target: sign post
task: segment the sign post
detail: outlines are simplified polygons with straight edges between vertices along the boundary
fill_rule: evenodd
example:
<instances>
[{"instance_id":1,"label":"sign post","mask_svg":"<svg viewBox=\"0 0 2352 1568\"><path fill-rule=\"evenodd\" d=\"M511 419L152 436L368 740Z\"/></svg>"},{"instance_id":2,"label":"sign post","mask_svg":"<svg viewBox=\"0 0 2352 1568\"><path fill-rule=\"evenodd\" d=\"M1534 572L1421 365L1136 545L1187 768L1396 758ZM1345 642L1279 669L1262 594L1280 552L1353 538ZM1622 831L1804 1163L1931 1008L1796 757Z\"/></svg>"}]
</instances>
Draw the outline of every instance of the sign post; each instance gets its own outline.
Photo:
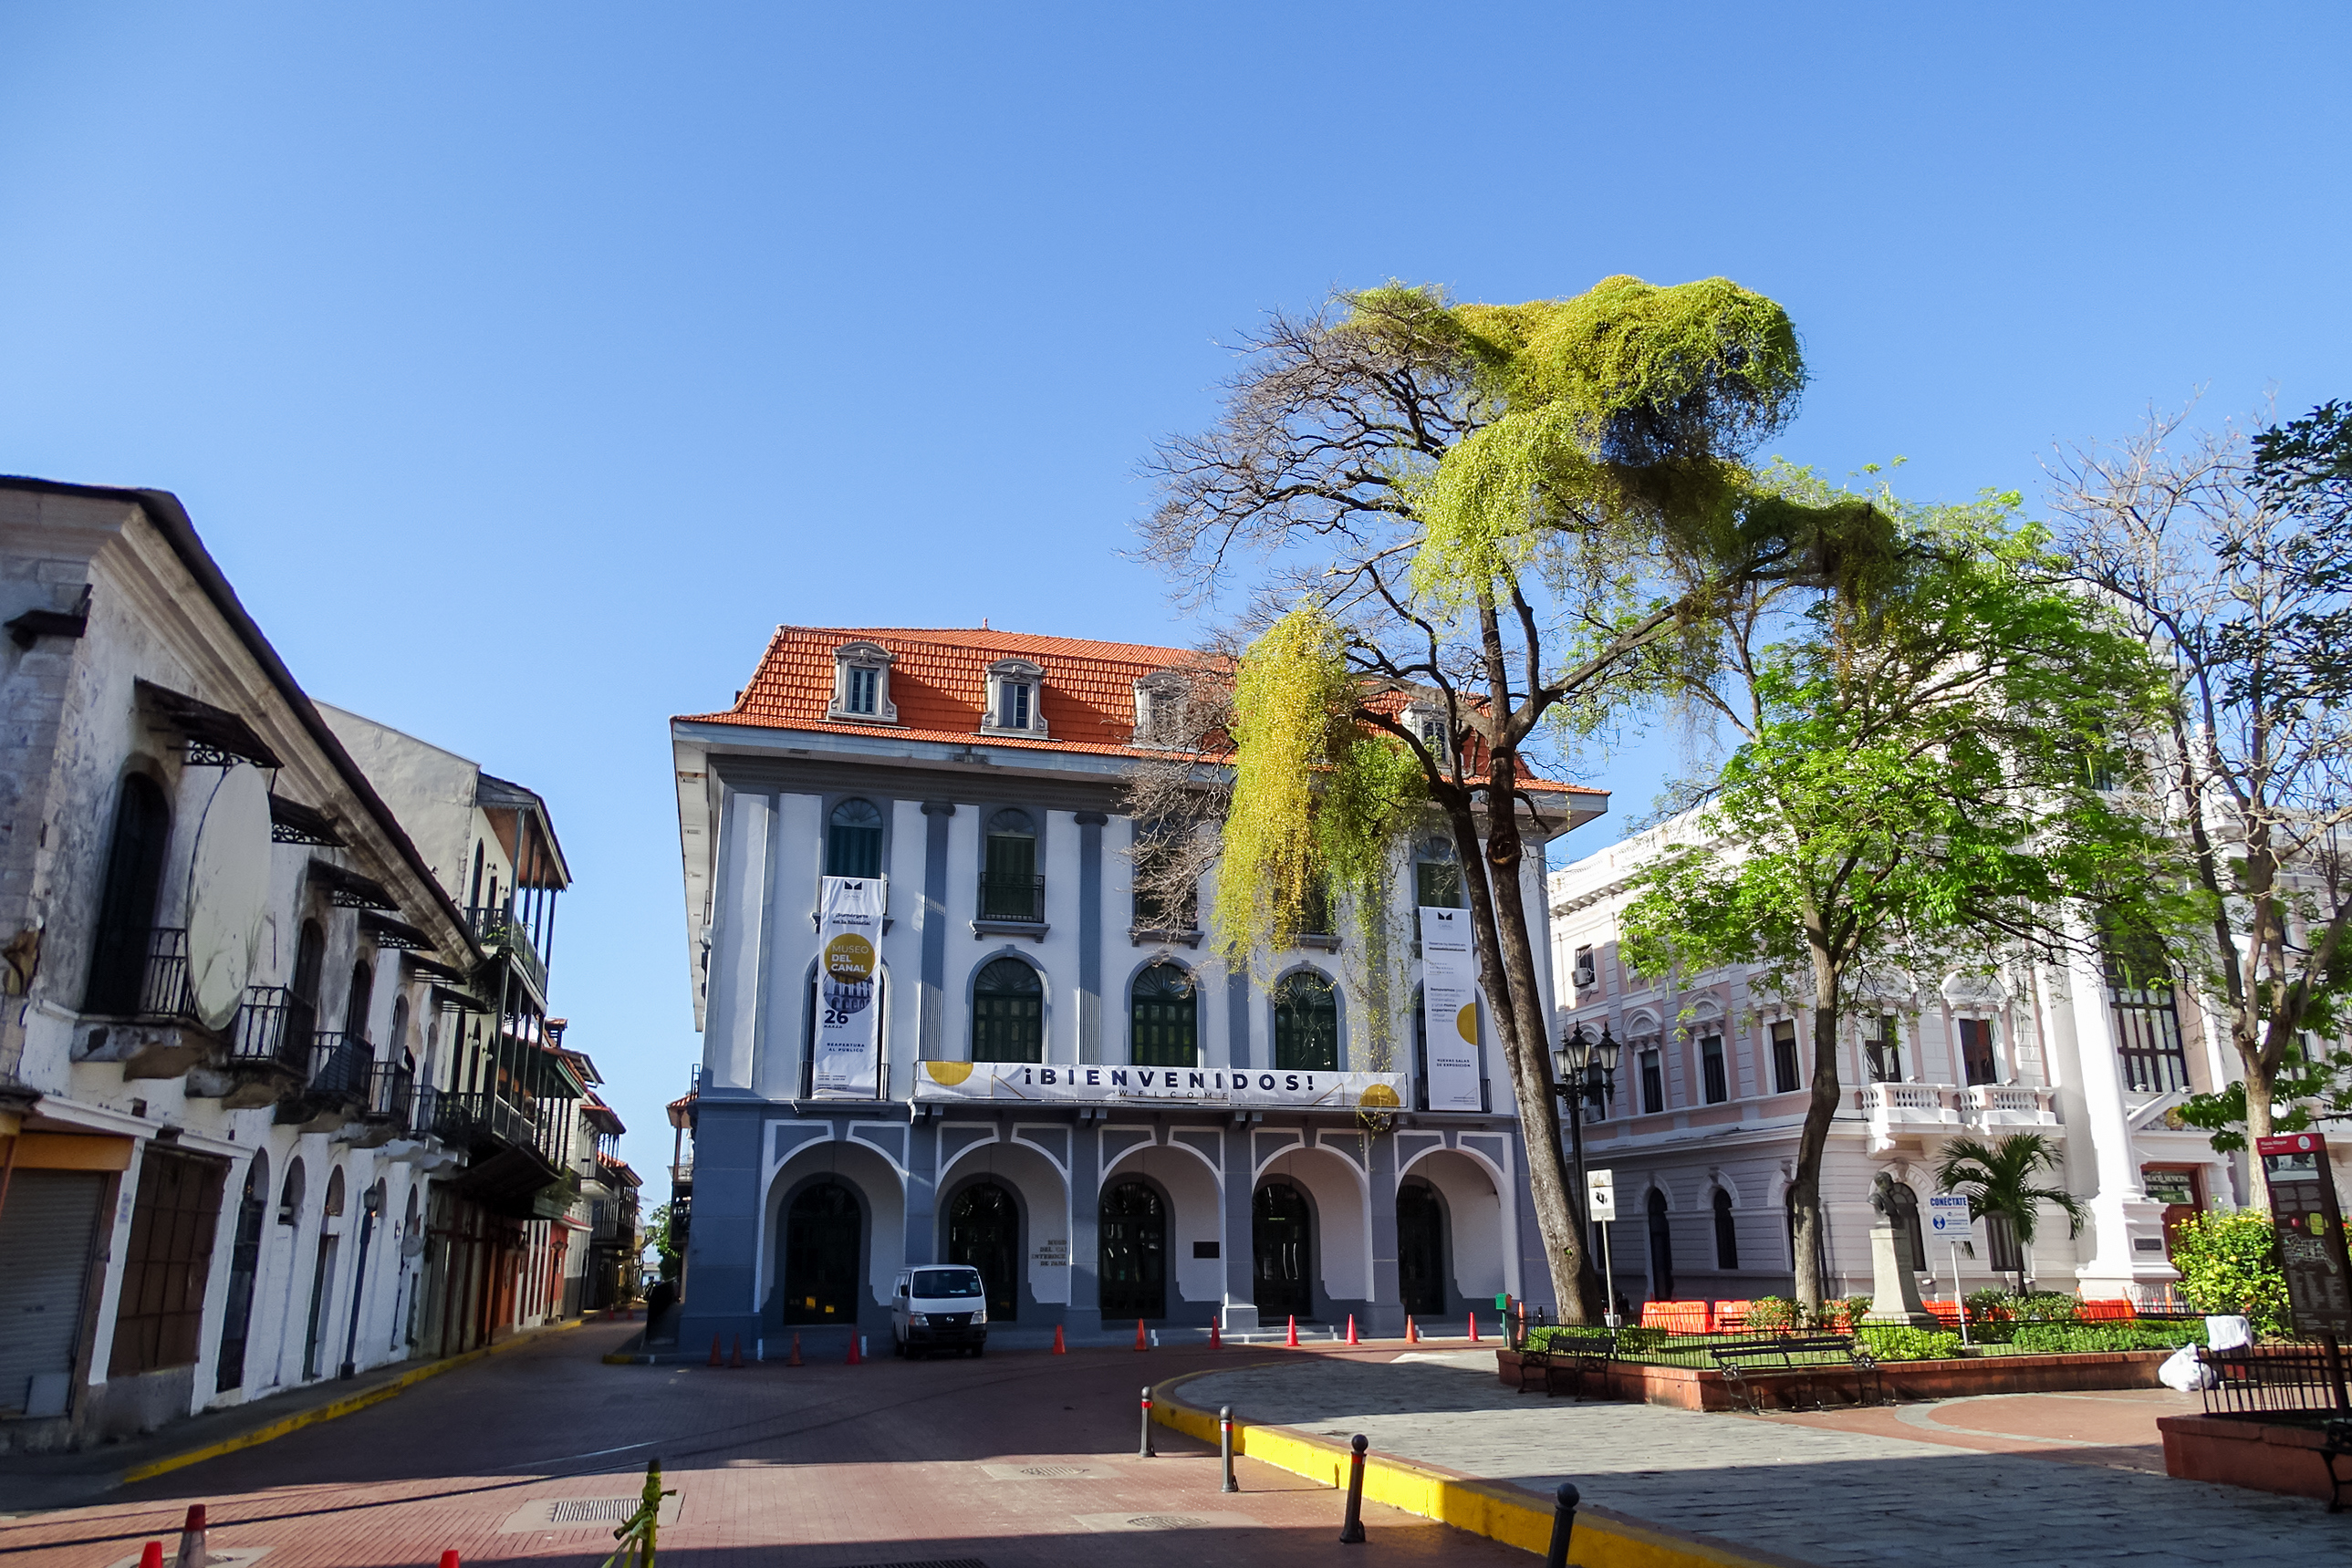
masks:
<instances>
[{"instance_id":1,"label":"sign post","mask_svg":"<svg viewBox=\"0 0 2352 1568\"><path fill-rule=\"evenodd\" d=\"M1610 1225L1616 1218L1612 1169L1589 1170L1587 1180L1587 1211L1590 1221L1601 1228L1607 1293L1604 1322L1612 1329L1621 1326L1620 1315L1615 1309L1616 1299L1613 1287L1613 1263L1610 1243Z\"/></svg>"},{"instance_id":2,"label":"sign post","mask_svg":"<svg viewBox=\"0 0 2352 1568\"><path fill-rule=\"evenodd\" d=\"M1953 1277L1953 1300L1958 1313L1963 1346L1971 1344L1966 1301L1962 1288L1958 1255L1960 1245L1967 1241L1973 1254L1973 1222L1969 1197L1960 1194L1937 1194L1927 1197L1929 1233L1947 1241Z\"/></svg>"},{"instance_id":3,"label":"sign post","mask_svg":"<svg viewBox=\"0 0 2352 1568\"><path fill-rule=\"evenodd\" d=\"M2337 1409L2352 1409L2352 1394L2347 1392L2340 1340L2352 1333L2352 1267L2324 1137L2317 1134L2299 1133L2259 1138L2255 1149L2263 1165L2293 1324L2298 1333L2315 1335L2322 1343Z\"/></svg>"}]
</instances>

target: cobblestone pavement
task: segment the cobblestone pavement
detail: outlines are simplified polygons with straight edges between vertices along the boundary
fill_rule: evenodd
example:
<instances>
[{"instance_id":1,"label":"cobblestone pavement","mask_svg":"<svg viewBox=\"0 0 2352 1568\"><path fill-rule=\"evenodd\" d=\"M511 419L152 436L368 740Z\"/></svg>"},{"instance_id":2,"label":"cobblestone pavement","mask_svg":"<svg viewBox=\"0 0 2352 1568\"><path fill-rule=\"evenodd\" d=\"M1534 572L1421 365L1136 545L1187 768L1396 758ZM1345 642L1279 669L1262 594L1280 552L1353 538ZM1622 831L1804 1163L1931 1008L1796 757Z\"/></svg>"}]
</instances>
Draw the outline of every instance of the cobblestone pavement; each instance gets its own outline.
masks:
<instances>
[{"instance_id":1,"label":"cobblestone pavement","mask_svg":"<svg viewBox=\"0 0 2352 1568\"><path fill-rule=\"evenodd\" d=\"M612 1552L611 1521L551 1521L551 1502L614 1503L638 1490L646 1458L658 1453L678 1498L677 1521L661 1531L663 1568L789 1564L801 1568L975 1560L989 1568L1099 1568L1107 1561L1170 1568L1366 1562L1371 1553L1337 1544L1342 1500L1332 1490L1244 1458L1239 1495L1221 1495L1214 1452L1160 1427L1160 1458L1137 1458L1140 1385L1233 1361L1236 1353L1197 1351L990 1354L985 1359L799 1367L605 1366L599 1358L634 1331L595 1324L457 1370L366 1410L109 1494L104 1503L0 1520L0 1568L107 1568L134 1561L144 1539L164 1540L168 1558L186 1504L207 1503L214 1552L266 1548L261 1568L427 1568L453 1546L465 1563L593 1565ZM1365 1521L1380 1562L1521 1568L1524 1553L1370 1504Z\"/></svg>"},{"instance_id":2,"label":"cobblestone pavement","mask_svg":"<svg viewBox=\"0 0 2352 1568\"><path fill-rule=\"evenodd\" d=\"M1868 1413L1877 1430L1847 1416L1822 1418L1750 1417L1519 1395L1497 1384L1492 1354L1436 1354L1385 1362L1323 1356L1224 1371L1185 1384L1181 1397L1193 1406L1233 1405L1237 1419L1286 1426L1339 1440L1361 1431L1375 1451L1545 1491L1573 1479L1587 1502L1685 1531L1833 1568L1976 1568L2017 1562L2050 1568L2127 1562L2137 1568L2352 1562L2352 1514L2329 1516L2319 1502L2168 1479L2129 1452L2120 1466L2097 1457L2105 1437L2144 1429L2159 1401L2130 1403L2131 1417L2095 1408L2081 1421L2021 1416L2021 1401L1945 1428L1902 1425L1902 1418L1996 1406L1988 1398ZM2105 1430L2081 1440L2061 1431L2104 1425Z\"/></svg>"}]
</instances>

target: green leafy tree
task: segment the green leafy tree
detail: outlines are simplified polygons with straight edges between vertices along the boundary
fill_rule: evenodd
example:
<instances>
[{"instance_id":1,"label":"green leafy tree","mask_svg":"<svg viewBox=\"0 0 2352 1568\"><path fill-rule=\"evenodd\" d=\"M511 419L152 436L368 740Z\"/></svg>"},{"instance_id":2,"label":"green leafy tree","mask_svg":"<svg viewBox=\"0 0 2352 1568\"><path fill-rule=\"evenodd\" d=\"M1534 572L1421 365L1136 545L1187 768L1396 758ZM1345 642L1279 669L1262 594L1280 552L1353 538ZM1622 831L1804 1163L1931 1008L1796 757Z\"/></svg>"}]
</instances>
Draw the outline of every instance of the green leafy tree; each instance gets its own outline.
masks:
<instances>
[{"instance_id":1,"label":"green leafy tree","mask_svg":"<svg viewBox=\"0 0 2352 1568\"><path fill-rule=\"evenodd\" d=\"M2114 809L2084 764L2119 725L2128 725L2145 674L2140 650L2084 598L2056 580L2040 534L2012 522L2013 495L1959 508L1905 505L1882 488L1874 504L1901 525L1900 568L1867 591L1816 600L1791 614L1782 591L1762 586L1719 622L1727 648L1681 674L1680 687L1740 738L1717 778L1692 787L1698 805L1677 822L1665 852L1637 878L1621 924L1626 956L1653 975L1746 963L1759 966L1759 988L1811 1014L1811 1090L1792 1183L1798 1296L1809 1312L1821 1307L1819 1172L1830 1125L1841 1104L1841 1019L1861 995L1895 978L1988 969L2065 949L2065 911L2085 895L2126 896L2143 883L2147 844L2136 821ZM1818 497L1826 487L1809 473L1787 471L1779 479L1793 494Z\"/></svg>"},{"instance_id":2,"label":"green leafy tree","mask_svg":"<svg viewBox=\"0 0 2352 1568\"><path fill-rule=\"evenodd\" d=\"M2164 674L2166 700L2144 742L2145 808L2152 823L2173 845L2186 899L2177 915L2142 934L2147 949L2168 949L2236 1058L2242 1082L2190 1100L2184 1119L2212 1132L2219 1150L2352 1108L2352 1059L2342 1051L2352 958L2352 872L2343 841L2352 827L2352 406L2332 402L2258 434L2195 432L2183 415L2158 418L2123 444L2069 454L2056 474L2056 505L2068 520L2063 541L2080 581L2120 612ZM2254 1207L2266 1201L2258 1161L2250 1167Z\"/></svg>"},{"instance_id":3,"label":"green leafy tree","mask_svg":"<svg viewBox=\"0 0 2352 1568\"><path fill-rule=\"evenodd\" d=\"M1277 314L1246 341L1215 428L1163 443L1150 465L1162 498L1145 531L1146 555L1173 574L1187 602L1201 603L1248 580L1231 727L1171 762L1220 843L1218 937L1237 962L1296 933L1319 883L1349 894L1362 929L1407 828L1441 823L1462 863L1483 991L1528 1137L1530 1186L1558 1299L1571 1322L1602 1310L1556 1137L1557 1114L1530 901L1542 899L1539 842L1568 824L1527 785L1542 737L1564 710L1606 715L1654 643L1692 637L1725 598L1760 580L1824 581L1866 573L1882 549L1883 521L1864 499L1830 496L1818 504L1757 483L1745 457L1791 414L1805 377L1793 328L1777 304L1721 278L1666 287L1616 277L1575 298L1506 306L1454 303L1436 289L1393 286L1346 295L1307 318ZM1231 744L1229 782L1202 777L1218 744Z\"/></svg>"},{"instance_id":4,"label":"green leafy tree","mask_svg":"<svg viewBox=\"0 0 2352 1568\"><path fill-rule=\"evenodd\" d=\"M2089 1214L2086 1205L2063 1187L2035 1185L2038 1177L2061 1166L2059 1152L2040 1133L2010 1134L1991 1142L1971 1136L1954 1137L1943 1146L1934 1174L1939 1191L1967 1196L1972 1219L1998 1217L2008 1223L2021 1248L2032 1246L2038 1233L2041 1210L2047 1206L2067 1216L2070 1236L2078 1235ZM2025 1289L2021 1257L2016 1282L2021 1295Z\"/></svg>"}]
</instances>

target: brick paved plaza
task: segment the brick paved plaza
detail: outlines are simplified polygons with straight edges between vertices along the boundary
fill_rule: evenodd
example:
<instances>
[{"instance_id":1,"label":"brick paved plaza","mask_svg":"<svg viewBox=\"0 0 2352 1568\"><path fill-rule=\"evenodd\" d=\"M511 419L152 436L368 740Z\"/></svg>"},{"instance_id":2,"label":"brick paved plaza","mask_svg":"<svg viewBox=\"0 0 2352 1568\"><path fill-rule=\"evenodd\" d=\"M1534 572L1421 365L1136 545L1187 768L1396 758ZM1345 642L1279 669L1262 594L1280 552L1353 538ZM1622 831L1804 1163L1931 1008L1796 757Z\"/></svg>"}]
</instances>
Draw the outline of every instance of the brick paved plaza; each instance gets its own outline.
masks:
<instances>
[{"instance_id":1,"label":"brick paved plaza","mask_svg":"<svg viewBox=\"0 0 2352 1568\"><path fill-rule=\"evenodd\" d=\"M269 1568L367 1568L432 1562L451 1546L468 1563L597 1563L611 1550L607 1521L551 1523L552 1502L593 1503L635 1493L651 1453L681 1494L662 1560L685 1567L782 1563L814 1568L971 1559L993 1568L1117 1561L1141 1563L1366 1562L1527 1563L1526 1553L1371 1505L1370 1552L1338 1546L1340 1499L1328 1488L1244 1458L1240 1496L1221 1496L1213 1455L1163 1427L1153 1460L1135 1457L1139 1385L1190 1373L1185 1397L1331 1438L1363 1431L1378 1451L1542 1490L1572 1477L1592 1505L1768 1556L1825 1564L2306 1563L2352 1554L2352 1516L2328 1517L2317 1504L2167 1479L2153 1445L2155 1417L2186 1403L2164 1391L1996 1397L1827 1415L1761 1419L1516 1396L1494 1381L1491 1353L1449 1350L1273 1353L1265 1349L995 1354L984 1359L789 1367L608 1366L599 1359L632 1330L594 1324L520 1346L354 1415L107 1494L104 1501L0 1521L0 1559L31 1568L113 1568L152 1537L171 1542L187 1502L209 1505L215 1552L265 1548Z\"/></svg>"}]
</instances>

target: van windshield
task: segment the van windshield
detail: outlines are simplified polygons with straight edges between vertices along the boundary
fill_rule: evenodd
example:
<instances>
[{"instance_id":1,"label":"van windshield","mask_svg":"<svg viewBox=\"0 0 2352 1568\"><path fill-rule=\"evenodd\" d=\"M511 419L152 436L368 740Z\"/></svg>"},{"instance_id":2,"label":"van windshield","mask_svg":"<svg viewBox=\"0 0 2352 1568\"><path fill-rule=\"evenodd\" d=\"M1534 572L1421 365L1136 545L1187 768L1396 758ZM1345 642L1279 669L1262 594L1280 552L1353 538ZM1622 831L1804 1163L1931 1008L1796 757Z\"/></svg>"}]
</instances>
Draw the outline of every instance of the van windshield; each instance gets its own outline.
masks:
<instances>
[{"instance_id":1,"label":"van windshield","mask_svg":"<svg viewBox=\"0 0 2352 1568\"><path fill-rule=\"evenodd\" d=\"M976 1270L966 1268L918 1270L913 1275L912 1296L924 1299L978 1297L982 1293L982 1281Z\"/></svg>"}]
</instances>

